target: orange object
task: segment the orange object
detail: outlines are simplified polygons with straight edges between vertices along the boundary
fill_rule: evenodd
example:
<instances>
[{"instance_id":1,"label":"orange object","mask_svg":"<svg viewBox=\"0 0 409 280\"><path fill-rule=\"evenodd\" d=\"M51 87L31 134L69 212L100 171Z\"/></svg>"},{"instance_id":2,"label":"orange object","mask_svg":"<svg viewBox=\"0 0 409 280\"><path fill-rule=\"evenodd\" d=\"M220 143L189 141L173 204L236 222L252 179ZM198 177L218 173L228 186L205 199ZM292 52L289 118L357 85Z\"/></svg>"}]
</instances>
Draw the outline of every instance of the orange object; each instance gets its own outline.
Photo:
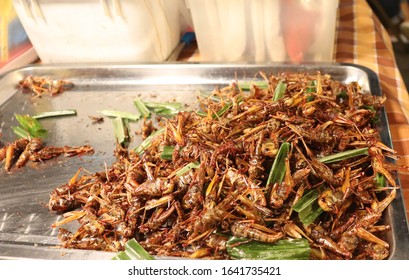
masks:
<instances>
[{"instance_id":1,"label":"orange object","mask_svg":"<svg viewBox=\"0 0 409 280\"><path fill-rule=\"evenodd\" d=\"M282 30L285 45L290 61L298 63L304 61L305 54L307 53L309 48L314 41L315 27L317 20L320 16L319 12L308 10L310 9L304 7L300 0L281 0L281 4ZM293 21L284 20L292 17Z\"/></svg>"}]
</instances>

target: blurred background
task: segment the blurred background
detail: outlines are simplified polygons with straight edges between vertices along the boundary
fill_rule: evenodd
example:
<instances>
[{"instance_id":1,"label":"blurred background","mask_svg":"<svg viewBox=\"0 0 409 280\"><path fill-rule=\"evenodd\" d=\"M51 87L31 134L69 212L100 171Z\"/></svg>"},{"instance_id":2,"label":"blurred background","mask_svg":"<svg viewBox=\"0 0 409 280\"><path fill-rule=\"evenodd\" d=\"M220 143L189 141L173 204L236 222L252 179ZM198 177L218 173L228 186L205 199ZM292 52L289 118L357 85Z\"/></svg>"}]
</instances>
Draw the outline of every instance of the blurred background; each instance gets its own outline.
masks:
<instances>
[{"instance_id":1,"label":"blurred background","mask_svg":"<svg viewBox=\"0 0 409 280\"><path fill-rule=\"evenodd\" d=\"M409 85L409 4L407 0L366 0L382 24L389 33L394 49L396 61L407 88Z\"/></svg>"},{"instance_id":2,"label":"blurred background","mask_svg":"<svg viewBox=\"0 0 409 280\"><path fill-rule=\"evenodd\" d=\"M72 1L60 0L0 0L0 73L34 62L52 63L103 62L117 62L136 63L172 61L183 59L182 55L187 53L193 58L195 52L200 54L200 61L219 62L248 62L252 63L285 62L299 63L304 62L333 62L334 40L336 25L338 0L289 0L283 1L259 0L255 1L245 0L99 0ZM409 8L406 0L366 0L389 34L393 44L397 64L407 87L409 84Z\"/></svg>"}]
</instances>

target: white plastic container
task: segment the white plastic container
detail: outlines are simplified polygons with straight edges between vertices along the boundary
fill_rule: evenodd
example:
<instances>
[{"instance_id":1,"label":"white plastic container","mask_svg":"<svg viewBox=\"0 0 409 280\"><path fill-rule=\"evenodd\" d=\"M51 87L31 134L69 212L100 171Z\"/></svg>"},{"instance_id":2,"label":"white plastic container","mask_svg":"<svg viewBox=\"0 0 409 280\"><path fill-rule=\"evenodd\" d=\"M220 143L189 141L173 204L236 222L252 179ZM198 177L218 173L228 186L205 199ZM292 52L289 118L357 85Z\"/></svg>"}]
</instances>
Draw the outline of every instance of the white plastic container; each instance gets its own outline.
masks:
<instances>
[{"instance_id":1,"label":"white plastic container","mask_svg":"<svg viewBox=\"0 0 409 280\"><path fill-rule=\"evenodd\" d=\"M164 61L178 43L182 32L182 20L186 21L183 11L186 7L184 0L13 0L14 7L28 35L42 62L49 63L105 62L157 62Z\"/></svg>"},{"instance_id":2,"label":"white plastic container","mask_svg":"<svg viewBox=\"0 0 409 280\"><path fill-rule=\"evenodd\" d=\"M201 59L203 61L226 62L293 62L297 63L304 62L329 62L333 60L334 39L337 14L338 0L186 0L191 13Z\"/></svg>"}]
</instances>

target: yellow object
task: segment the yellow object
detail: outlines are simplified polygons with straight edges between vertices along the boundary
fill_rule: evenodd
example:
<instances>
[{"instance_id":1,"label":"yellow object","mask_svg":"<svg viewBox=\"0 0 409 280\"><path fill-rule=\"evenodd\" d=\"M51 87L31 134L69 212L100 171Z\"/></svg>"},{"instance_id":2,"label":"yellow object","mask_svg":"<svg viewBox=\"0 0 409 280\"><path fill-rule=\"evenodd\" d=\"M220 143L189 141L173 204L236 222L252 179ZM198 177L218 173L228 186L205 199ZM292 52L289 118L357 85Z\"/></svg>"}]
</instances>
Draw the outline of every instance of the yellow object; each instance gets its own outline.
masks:
<instances>
[{"instance_id":1,"label":"yellow object","mask_svg":"<svg viewBox=\"0 0 409 280\"><path fill-rule=\"evenodd\" d=\"M15 12L12 4L12 0L0 0L0 61L4 61L8 59L8 30L9 22L16 17L16 13Z\"/></svg>"}]
</instances>

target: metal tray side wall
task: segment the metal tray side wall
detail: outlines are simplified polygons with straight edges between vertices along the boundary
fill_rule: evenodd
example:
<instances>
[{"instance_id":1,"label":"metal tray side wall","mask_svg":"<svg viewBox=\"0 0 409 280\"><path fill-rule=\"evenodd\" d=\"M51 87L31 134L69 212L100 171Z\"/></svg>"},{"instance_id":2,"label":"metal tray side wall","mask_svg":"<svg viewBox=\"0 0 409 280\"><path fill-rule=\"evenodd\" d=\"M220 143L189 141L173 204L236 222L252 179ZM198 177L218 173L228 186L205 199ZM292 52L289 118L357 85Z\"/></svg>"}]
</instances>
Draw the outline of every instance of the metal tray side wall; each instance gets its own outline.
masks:
<instances>
[{"instance_id":1,"label":"metal tray side wall","mask_svg":"<svg viewBox=\"0 0 409 280\"><path fill-rule=\"evenodd\" d=\"M316 64L306 65L225 65L203 64L151 64L149 65L93 65L81 66L63 65L35 66L23 68L7 73L0 77L0 118L3 142L11 142L14 136L9 130L10 125L17 125L12 116L16 113L34 113L39 111L75 108L79 112L76 117L44 121L44 126L50 130L49 145L81 145L85 143L92 145L98 151L92 156L85 156L80 159L56 160L40 166L26 167L8 174L0 172L0 258L69 259L103 259L113 254L105 252L66 250L51 248L58 244L57 231L49 226L62 217L50 212L43 206L48 200L48 194L54 188L66 182L80 166L93 171L103 170L105 163L109 165L114 159L112 155L114 147L112 125L107 118L103 125L95 126L90 123L89 116L102 109L133 110L132 99L138 96L152 100L176 100L193 106L195 102L195 89L211 90L218 86L226 85L235 80L262 80L259 71L263 71L268 74L276 74L284 72L305 72L314 73L318 71L329 74L335 79L347 83L356 80L364 90L376 95L382 94L376 74L364 67L353 65ZM385 222L392 224L392 230L386 236L391 246L390 259L409 259L409 235L402 195L398 189L397 198L385 213ZM27 75L40 76L48 76L58 79L69 80L75 84L74 89L56 97L45 97L34 102L26 95L21 94L15 87L18 81ZM381 135L384 143L392 148L392 143L385 111L381 115ZM140 127L136 123L132 129L136 130Z\"/></svg>"}]
</instances>

